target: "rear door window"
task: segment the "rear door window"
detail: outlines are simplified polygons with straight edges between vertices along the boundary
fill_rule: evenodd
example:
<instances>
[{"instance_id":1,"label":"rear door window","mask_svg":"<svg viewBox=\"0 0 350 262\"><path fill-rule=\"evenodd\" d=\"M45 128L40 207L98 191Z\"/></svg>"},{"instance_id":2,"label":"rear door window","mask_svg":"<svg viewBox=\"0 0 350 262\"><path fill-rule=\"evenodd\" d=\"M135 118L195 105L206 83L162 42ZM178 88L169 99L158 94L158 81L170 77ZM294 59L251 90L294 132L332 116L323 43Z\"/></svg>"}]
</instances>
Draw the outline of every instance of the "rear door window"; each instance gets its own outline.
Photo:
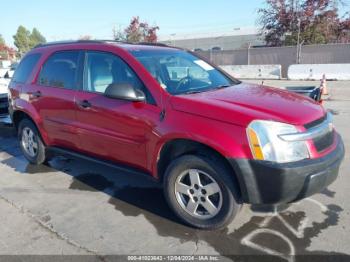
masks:
<instances>
[{"instance_id":1,"label":"rear door window","mask_svg":"<svg viewBox=\"0 0 350 262\"><path fill-rule=\"evenodd\" d=\"M41 54L37 53L35 54L31 54L24 57L18 66L13 76L12 81L16 83L25 83L28 79L41 56Z\"/></svg>"},{"instance_id":2,"label":"rear door window","mask_svg":"<svg viewBox=\"0 0 350 262\"><path fill-rule=\"evenodd\" d=\"M39 84L43 86L55 87L59 88L72 89L76 89L79 85L79 65L80 51L60 51L50 56L43 66L40 73L39 78Z\"/></svg>"}]
</instances>

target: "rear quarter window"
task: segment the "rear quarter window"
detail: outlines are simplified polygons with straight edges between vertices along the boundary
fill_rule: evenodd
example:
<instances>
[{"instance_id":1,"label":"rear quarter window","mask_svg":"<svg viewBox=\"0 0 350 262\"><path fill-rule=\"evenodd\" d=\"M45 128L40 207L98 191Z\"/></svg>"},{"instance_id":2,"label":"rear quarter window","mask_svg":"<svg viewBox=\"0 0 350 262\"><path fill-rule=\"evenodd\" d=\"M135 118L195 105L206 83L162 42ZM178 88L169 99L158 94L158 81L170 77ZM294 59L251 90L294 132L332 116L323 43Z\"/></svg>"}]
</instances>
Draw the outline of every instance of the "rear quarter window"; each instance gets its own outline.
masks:
<instances>
[{"instance_id":1,"label":"rear quarter window","mask_svg":"<svg viewBox=\"0 0 350 262\"><path fill-rule=\"evenodd\" d=\"M18 66L13 76L12 81L16 83L25 83L28 79L39 60L41 56L41 54L37 54L39 53L35 54L31 54L24 57Z\"/></svg>"}]
</instances>

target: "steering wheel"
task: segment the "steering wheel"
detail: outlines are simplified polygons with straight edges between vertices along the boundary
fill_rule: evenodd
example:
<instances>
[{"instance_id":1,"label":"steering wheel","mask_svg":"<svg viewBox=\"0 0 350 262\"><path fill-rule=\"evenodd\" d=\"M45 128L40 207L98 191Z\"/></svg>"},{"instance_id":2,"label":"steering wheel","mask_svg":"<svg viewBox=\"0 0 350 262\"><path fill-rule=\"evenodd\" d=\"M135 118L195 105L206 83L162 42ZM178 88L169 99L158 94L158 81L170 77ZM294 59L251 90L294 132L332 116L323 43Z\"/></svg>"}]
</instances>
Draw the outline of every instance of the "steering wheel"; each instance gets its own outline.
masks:
<instances>
[{"instance_id":1,"label":"steering wheel","mask_svg":"<svg viewBox=\"0 0 350 262\"><path fill-rule=\"evenodd\" d=\"M190 76L186 76L179 80L179 83L177 85L174 90L175 92L183 86L191 82L192 81L192 77Z\"/></svg>"}]
</instances>

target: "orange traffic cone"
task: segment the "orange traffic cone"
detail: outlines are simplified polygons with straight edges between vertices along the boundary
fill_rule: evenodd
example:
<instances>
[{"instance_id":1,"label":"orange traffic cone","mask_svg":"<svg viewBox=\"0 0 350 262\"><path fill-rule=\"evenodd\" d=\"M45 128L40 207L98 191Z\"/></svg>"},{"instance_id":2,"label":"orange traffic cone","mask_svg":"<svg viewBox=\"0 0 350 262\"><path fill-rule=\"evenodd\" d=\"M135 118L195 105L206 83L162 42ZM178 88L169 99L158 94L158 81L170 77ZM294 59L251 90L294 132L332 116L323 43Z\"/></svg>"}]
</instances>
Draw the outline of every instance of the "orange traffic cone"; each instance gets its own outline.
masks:
<instances>
[{"instance_id":1,"label":"orange traffic cone","mask_svg":"<svg viewBox=\"0 0 350 262\"><path fill-rule=\"evenodd\" d=\"M323 95L329 95L327 88L327 85L326 76L324 73L321 81L321 86L320 86L322 94Z\"/></svg>"}]
</instances>

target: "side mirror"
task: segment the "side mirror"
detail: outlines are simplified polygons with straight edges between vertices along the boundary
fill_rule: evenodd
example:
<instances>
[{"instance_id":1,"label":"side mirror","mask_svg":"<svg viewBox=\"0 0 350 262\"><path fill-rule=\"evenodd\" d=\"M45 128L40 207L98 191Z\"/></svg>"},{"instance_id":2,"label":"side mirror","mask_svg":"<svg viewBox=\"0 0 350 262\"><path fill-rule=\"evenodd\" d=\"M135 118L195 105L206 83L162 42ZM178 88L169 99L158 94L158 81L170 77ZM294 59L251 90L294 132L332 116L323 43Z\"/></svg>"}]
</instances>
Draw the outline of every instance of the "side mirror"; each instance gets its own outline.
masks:
<instances>
[{"instance_id":1,"label":"side mirror","mask_svg":"<svg viewBox=\"0 0 350 262\"><path fill-rule=\"evenodd\" d=\"M129 83L117 83L113 84L110 84L105 91L104 95L109 98L125 100L129 101L140 102L145 100L146 98L144 93L140 90L135 88Z\"/></svg>"}]
</instances>

